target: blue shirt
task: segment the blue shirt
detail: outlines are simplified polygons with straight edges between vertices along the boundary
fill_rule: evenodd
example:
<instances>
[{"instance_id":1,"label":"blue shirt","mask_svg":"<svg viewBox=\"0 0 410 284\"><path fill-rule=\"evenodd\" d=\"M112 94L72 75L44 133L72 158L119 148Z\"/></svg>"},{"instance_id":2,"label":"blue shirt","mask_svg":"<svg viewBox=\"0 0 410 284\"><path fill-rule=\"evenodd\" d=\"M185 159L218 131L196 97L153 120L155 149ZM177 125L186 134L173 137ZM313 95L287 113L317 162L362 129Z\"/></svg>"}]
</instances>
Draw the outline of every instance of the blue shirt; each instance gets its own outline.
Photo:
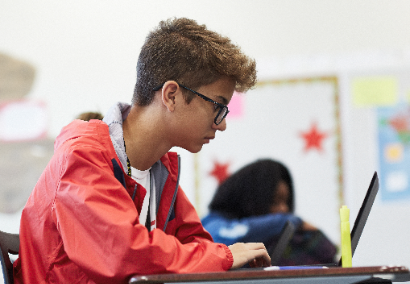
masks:
<instances>
[{"instance_id":1,"label":"blue shirt","mask_svg":"<svg viewBox=\"0 0 410 284\"><path fill-rule=\"evenodd\" d=\"M296 228L301 225L302 221L299 217L289 213L275 213L238 219L230 219L217 212L210 212L207 216L202 219L202 223L205 228L212 236L215 242L230 245L239 242L267 242L279 234L284 227L287 221L289 220L294 224Z\"/></svg>"}]
</instances>

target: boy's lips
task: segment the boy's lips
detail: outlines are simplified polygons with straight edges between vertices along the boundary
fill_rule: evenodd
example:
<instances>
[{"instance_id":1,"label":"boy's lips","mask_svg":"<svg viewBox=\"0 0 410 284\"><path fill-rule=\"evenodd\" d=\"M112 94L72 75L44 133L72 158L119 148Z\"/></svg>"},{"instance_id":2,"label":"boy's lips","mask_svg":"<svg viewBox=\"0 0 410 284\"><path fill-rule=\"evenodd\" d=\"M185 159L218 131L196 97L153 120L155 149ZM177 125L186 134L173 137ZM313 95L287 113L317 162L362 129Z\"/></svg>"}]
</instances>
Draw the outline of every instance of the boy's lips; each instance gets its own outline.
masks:
<instances>
[{"instance_id":1,"label":"boy's lips","mask_svg":"<svg viewBox=\"0 0 410 284\"><path fill-rule=\"evenodd\" d=\"M206 142L204 143L209 143L210 141L211 140L215 138L214 136L210 137L206 137L204 138Z\"/></svg>"}]
</instances>

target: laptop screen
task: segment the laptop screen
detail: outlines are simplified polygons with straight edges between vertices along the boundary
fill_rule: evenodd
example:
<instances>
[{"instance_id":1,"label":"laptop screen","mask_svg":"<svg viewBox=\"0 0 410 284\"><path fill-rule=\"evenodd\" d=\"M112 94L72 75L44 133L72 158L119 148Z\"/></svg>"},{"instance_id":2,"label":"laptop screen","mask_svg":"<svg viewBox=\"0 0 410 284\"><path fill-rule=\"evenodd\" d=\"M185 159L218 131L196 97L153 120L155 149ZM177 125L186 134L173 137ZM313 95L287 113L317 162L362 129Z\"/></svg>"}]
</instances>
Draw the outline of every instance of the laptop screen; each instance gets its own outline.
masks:
<instances>
[{"instance_id":1,"label":"laptop screen","mask_svg":"<svg viewBox=\"0 0 410 284\"><path fill-rule=\"evenodd\" d=\"M351 239L352 255L353 255L357 247L360 238L369 215L376 196L379 188L379 182L377 172L375 172L372 179L364 200L360 209L351 232Z\"/></svg>"},{"instance_id":2,"label":"laptop screen","mask_svg":"<svg viewBox=\"0 0 410 284\"><path fill-rule=\"evenodd\" d=\"M351 233L351 238L352 258L356 249L369 215L376 196L378 192L379 188L379 181L378 177L377 172L374 172L372 179L360 209L354 223ZM341 266L341 258L338 265Z\"/></svg>"}]
</instances>

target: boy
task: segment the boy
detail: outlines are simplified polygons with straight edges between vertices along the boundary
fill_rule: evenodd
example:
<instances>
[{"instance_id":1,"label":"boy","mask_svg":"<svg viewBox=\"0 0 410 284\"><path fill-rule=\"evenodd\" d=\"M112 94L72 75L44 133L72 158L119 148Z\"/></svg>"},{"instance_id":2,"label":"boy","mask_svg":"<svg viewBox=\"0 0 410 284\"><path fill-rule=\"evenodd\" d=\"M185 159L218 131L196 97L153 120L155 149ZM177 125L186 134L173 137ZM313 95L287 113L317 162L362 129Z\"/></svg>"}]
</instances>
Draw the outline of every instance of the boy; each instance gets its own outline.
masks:
<instances>
[{"instance_id":1,"label":"boy","mask_svg":"<svg viewBox=\"0 0 410 284\"><path fill-rule=\"evenodd\" d=\"M234 91L245 91L254 85L256 80L255 62L246 57L230 40L211 31L191 20L182 18L161 22L158 28L149 34L141 51L137 65L137 81L131 105L119 103L108 112L103 121L95 120L88 122L76 120L64 128L55 143L55 154L36 185L22 213L20 232L20 254L14 270L16 283L124 283L135 274L182 273L221 271L239 267L249 262L253 266L268 266L270 259L261 243L235 244L229 247L213 242L208 232L203 228L194 208L178 185L179 174L179 159L176 153L167 152L174 146L182 147L193 153L197 152L215 136L216 131L224 131L226 127L225 117L228 112L227 106Z\"/></svg>"}]
</instances>

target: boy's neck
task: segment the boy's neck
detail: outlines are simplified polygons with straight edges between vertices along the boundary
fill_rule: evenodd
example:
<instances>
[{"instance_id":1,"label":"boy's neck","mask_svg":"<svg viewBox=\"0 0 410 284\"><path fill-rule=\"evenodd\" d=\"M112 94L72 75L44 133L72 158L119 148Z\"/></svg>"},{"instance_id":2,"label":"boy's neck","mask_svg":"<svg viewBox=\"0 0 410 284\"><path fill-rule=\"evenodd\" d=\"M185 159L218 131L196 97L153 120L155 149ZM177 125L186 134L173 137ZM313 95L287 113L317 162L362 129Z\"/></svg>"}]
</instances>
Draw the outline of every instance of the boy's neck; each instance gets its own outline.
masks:
<instances>
[{"instance_id":1,"label":"boy's neck","mask_svg":"<svg viewBox=\"0 0 410 284\"><path fill-rule=\"evenodd\" d=\"M143 171L148 169L165 154L170 150L172 146L168 144L160 119L156 114L154 105L150 104L149 106L141 106L133 105L129 114L123 124L124 141L126 146L126 153L130 161L131 166L139 170Z\"/></svg>"}]
</instances>

